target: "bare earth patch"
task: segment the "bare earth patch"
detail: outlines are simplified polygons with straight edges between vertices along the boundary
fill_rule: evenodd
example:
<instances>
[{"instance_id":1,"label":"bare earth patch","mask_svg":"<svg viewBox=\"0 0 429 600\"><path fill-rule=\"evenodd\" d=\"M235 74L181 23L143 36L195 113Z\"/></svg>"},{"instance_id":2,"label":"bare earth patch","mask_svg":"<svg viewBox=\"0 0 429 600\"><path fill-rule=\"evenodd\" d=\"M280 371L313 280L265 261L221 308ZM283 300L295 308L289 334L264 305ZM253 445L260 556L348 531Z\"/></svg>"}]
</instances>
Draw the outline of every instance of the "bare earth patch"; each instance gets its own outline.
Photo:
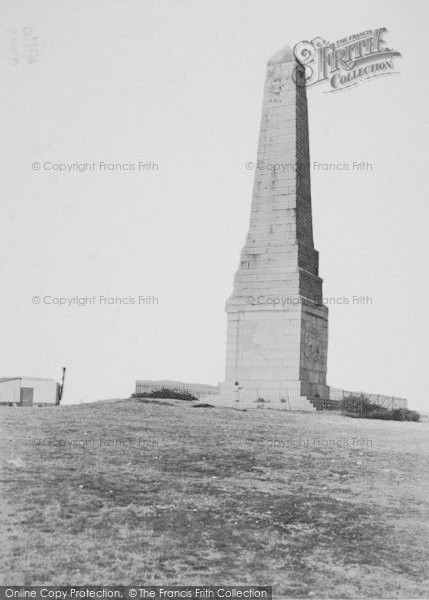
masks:
<instances>
[{"instance_id":1,"label":"bare earth patch","mask_svg":"<svg viewBox=\"0 0 429 600\"><path fill-rule=\"evenodd\" d=\"M187 402L149 403L132 400L56 408L1 408L1 485L4 496L1 530L2 584L170 584L193 585L246 584L273 585L275 597L366 598L424 598L429 594L427 577L428 503L428 423L406 423L350 419L333 414L303 414L262 410L244 412L224 409L193 409Z\"/></svg>"}]
</instances>

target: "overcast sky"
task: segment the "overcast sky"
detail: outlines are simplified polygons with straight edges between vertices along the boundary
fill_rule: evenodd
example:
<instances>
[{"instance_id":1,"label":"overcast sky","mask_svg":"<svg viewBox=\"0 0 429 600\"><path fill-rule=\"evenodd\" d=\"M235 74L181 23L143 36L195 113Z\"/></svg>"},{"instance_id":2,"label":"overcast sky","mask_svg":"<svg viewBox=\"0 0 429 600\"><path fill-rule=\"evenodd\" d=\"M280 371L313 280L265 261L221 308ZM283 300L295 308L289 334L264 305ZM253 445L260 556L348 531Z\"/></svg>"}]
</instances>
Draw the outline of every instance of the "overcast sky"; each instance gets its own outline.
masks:
<instances>
[{"instance_id":1,"label":"overcast sky","mask_svg":"<svg viewBox=\"0 0 429 600\"><path fill-rule=\"evenodd\" d=\"M226 316L224 309L248 226L254 172L244 166L256 158L266 61L283 46L319 36L332 41L373 28L387 27L386 43L403 54L394 61L398 75L376 78L339 93L325 93L327 85L308 89L311 161L325 163L371 162L372 171L312 171L313 222L325 297L370 296L372 305L329 305L328 384L338 387L407 397L412 408L427 409L428 336L427 231L427 101L426 46L429 6L426 1L342 2L158 0L2 1L1 79L8 84L2 95L2 225L0 237L2 268L0 376L27 375L59 379L63 364L68 368L65 403L127 396L133 391L135 379L171 379L214 384L224 379ZM156 297L160 302L119 306L99 303L99 297ZM97 169L59 173L44 164L95 162ZM45 303L56 297L96 297L97 304L61 306ZM137 165L134 171L99 170L99 162ZM158 169L138 169L138 163L157 163Z\"/></svg>"}]
</instances>

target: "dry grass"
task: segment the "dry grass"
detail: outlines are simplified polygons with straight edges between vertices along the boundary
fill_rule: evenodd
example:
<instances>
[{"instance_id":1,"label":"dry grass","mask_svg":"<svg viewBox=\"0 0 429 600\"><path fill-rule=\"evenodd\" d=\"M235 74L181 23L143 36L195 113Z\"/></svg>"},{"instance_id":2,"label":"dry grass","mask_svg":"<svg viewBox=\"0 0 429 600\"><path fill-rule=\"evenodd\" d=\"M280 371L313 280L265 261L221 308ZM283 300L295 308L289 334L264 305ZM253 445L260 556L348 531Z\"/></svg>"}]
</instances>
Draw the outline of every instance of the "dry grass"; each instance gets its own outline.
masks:
<instances>
[{"instance_id":1,"label":"dry grass","mask_svg":"<svg viewBox=\"0 0 429 600\"><path fill-rule=\"evenodd\" d=\"M244 412L221 409L192 408L188 403L170 400L164 405L133 400L53 409L1 409L2 483L4 494L1 559L4 564L3 579L8 584L205 584L273 584L276 597L367 598L417 598L427 596L427 505L428 423L403 423L356 420L331 414L302 414L261 410ZM335 441L333 446L315 439Z\"/></svg>"}]
</instances>

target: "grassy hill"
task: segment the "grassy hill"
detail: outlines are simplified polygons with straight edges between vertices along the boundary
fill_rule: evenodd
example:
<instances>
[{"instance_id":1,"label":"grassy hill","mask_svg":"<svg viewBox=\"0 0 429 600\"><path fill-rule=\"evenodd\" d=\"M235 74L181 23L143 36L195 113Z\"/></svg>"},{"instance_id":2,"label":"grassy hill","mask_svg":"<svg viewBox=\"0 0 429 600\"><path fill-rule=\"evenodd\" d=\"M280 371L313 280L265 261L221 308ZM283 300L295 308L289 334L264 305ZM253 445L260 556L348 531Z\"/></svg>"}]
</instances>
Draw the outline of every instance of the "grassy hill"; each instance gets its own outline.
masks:
<instances>
[{"instance_id":1,"label":"grassy hill","mask_svg":"<svg viewBox=\"0 0 429 600\"><path fill-rule=\"evenodd\" d=\"M359 420L326 413L306 414L260 410L247 411L195 408L181 401L147 402L133 400L54 408L0 409L2 462L1 481L3 501L0 531L3 584L187 584L273 584L275 597L386 598L428 597L427 573L428 473L428 424Z\"/></svg>"}]
</instances>

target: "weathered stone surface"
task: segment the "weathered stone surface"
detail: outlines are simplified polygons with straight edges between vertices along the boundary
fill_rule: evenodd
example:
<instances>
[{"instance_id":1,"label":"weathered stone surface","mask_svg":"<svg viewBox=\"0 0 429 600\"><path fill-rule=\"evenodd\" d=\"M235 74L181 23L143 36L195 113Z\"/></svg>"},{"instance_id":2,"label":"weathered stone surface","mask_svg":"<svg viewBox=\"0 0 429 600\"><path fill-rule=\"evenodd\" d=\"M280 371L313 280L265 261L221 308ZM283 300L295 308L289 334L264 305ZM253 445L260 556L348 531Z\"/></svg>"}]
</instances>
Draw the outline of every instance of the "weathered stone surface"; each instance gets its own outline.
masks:
<instances>
[{"instance_id":1,"label":"weathered stone surface","mask_svg":"<svg viewBox=\"0 0 429 600\"><path fill-rule=\"evenodd\" d=\"M226 380L221 386L223 398L237 398L239 394L249 402L257 402L258 397L301 410L314 410L306 397L318 394L323 397L328 395L326 379L328 331L328 309L322 305L322 280L318 274L318 254L314 247L312 226L307 105L305 88L295 85L293 74L297 64L290 48L285 48L268 62L267 67L249 230L241 255L239 268L235 276L233 292L226 305L228 319L227 333Z\"/></svg>"}]
</instances>

